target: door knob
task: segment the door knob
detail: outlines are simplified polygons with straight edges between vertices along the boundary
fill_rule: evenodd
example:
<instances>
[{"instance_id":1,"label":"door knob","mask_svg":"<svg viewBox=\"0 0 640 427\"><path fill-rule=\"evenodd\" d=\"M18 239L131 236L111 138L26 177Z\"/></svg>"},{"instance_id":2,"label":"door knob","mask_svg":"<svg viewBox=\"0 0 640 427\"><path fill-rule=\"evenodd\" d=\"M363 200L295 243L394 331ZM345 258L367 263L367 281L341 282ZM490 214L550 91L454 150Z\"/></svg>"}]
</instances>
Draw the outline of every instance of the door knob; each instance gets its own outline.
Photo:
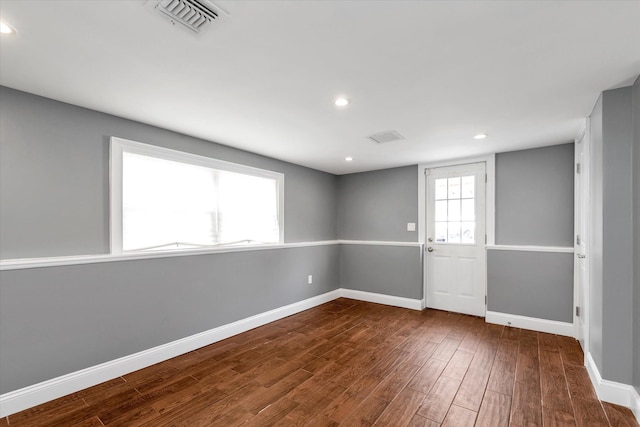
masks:
<instances>
[{"instance_id":1,"label":"door knob","mask_svg":"<svg viewBox=\"0 0 640 427\"><path fill-rule=\"evenodd\" d=\"M434 250L434 248L432 247L428 247L427 250L429 252L433 252Z\"/></svg>"}]
</instances>

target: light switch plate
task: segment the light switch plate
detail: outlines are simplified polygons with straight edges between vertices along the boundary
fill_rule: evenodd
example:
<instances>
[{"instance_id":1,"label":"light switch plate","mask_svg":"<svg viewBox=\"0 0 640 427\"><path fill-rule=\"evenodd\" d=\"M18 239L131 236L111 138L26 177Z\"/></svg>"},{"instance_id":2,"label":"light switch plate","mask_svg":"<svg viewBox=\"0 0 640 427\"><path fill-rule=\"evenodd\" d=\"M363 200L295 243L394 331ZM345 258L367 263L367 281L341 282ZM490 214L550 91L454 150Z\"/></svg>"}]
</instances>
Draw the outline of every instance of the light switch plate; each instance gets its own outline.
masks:
<instances>
[{"instance_id":1,"label":"light switch plate","mask_svg":"<svg viewBox=\"0 0 640 427\"><path fill-rule=\"evenodd\" d=\"M416 224L414 223L407 223L407 231L415 231L416 229Z\"/></svg>"}]
</instances>

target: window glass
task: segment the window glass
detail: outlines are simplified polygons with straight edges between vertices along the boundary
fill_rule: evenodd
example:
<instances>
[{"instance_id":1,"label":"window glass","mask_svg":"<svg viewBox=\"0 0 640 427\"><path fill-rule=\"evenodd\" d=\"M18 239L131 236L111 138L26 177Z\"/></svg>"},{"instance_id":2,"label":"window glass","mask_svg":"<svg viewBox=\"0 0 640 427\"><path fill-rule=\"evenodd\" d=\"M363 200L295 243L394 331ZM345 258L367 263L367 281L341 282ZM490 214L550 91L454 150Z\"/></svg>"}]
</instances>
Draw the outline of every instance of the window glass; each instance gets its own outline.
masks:
<instances>
[{"instance_id":1,"label":"window glass","mask_svg":"<svg viewBox=\"0 0 640 427\"><path fill-rule=\"evenodd\" d=\"M119 161L120 181L111 183L116 189L121 185L121 194L111 193L121 207L121 212L112 211L112 215L121 215L120 221L112 221L113 232L120 245L113 251L158 251L205 248L226 245L243 245L273 243L281 243L281 196L283 176L279 174L146 145L128 142L118 146L121 154L112 158L112 162Z\"/></svg>"},{"instance_id":2,"label":"window glass","mask_svg":"<svg viewBox=\"0 0 640 427\"><path fill-rule=\"evenodd\" d=\"M435 179L435 241L442 243L454 243L471 244L475 243L475 176L463 176Z\"/></svg>"}]
</instances>

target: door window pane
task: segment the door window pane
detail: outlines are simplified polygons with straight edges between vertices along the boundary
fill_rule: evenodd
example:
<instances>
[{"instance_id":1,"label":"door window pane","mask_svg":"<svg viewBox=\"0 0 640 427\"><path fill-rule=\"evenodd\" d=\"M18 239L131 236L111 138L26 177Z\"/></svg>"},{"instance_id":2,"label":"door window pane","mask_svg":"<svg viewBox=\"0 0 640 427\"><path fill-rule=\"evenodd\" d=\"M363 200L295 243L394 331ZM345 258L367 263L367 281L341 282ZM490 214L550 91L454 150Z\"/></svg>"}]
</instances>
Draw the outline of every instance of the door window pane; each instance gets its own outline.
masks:
<instances>
[{"instance_id":1,"label":"door window pane","mask_svg":"<svg viewBox=\"0 0 640 427\"><path fill-rule=\"evenodd\" d=\"M461 178L461 198L475 198L475 176L466 176Z\"/></svg>"},{"instance_id":2,"label":"door window pane","mask_svg":"<svg viewBox=\"0 0 640 427\"><path fill-rule=\"evenodd\" d=\"M449 222L448 225L448 235L447 233L449 243L459 243L461 242L460 231L460 222Z\"/></svg>"},{"instance_id":3,"label":"door window pane","mask_svg":"<svg viewBox=\"0 0 640 427\"><path fill-rule=\"evenodd\" d=\"M435 202L435 220L438 221L447 221L447 200L439 200Z\"/></svg>"},{"instance_id":4,"label":"door window pane","mask_svg":"<svg viewBox=\"0 0 640 427\"><path fill-rule=\"evenodd\" d=\"M435 182L435 199L438 200L446 200L447 198L447 179L436 179Z\"/></svg>"},{"instance_id":5,"label":"door window pane","mask_svg":"<svg viewBox=\"0 0 640 427\"><path fill-rule=\"evenodd\" d=\"M435 225L435 241L441 243L446 243L447 241L447 222L436 222Z\"/></svg>"},{"instance_id":6,"label":"door window pane","mask_svg":"<svg viewBox=\"0 0 640 427\"><path fill-rule=\"evenodd\" d=\"M460 219L463 221L475 221L475 199L462 199L461 202L461 214Z\"/></svg>"},{"instance_id":7,"label":"door window pane","mask_svg":"<svg viewBox=\"0 0 640 427\"><path fill-rule=\"evenodd\" d=\"M456 200L449 200L448 203L448 221L459 221L460 219L460 200L458 199Z\"/></svg>"},{"instance_id":8,"label":"door window pane","mask_svg":"<svg viewBox=\"0 0 640 427\"><path fill-rule=\"evenodd\" d=\"M461 222L461 243L466 243L471 244L475 243L475 222Z\"/></svg>"},{"instance_id":9,"label":"door window pane","mask_svg":"<svg viewBox=\"0 0 640 427\"><path fill-rule=\"evenodd\" d=\"M461 184L460 181L461 181L460 177L455 177L453 178L449 178L448 181L448 199L456 199L460 198L460 188Z\"/></svg>"},{"instance_id":10,"label":"door window pane","mask_svg":"<svg viewBox=\"0 0 640 427\"><path fill-rule=\"evenodd\" d=\"M434 180L435 210L434 214L435 228L435 241L439 243L475 244L475 220L476 216L475 207L475 175L436 179Z\"/></svg>"}]
</instances>

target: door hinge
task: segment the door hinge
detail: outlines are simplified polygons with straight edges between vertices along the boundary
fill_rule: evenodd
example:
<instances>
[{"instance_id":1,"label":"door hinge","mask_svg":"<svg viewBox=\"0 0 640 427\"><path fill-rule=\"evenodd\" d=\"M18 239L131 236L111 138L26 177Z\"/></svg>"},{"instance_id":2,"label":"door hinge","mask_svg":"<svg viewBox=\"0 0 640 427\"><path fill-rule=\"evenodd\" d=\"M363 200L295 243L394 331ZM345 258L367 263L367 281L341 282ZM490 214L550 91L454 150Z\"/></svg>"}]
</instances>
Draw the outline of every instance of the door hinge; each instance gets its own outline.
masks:
<instances>
[{"instance_id":1,"label":"door hinge","mask_svg":"<svg viewBox=\"0 0 640 427\"><path fill-rule=\"evenodd\" d=\"M485 233L485 237L484 241L485 239L485 244L487 244L488 238L487 240L487 236Z\"/></svg>"},{"instance_id":2,"label":"door hinge","mask_svg":"<svg viewBox=\"0 0 640 427\"><path fill-rule=\"evenodd\" d=\"M488 299L486 295L485 296L485 307L488 303Z\"/></svg>"},{"instance_id":3,"label":"door hinge","mask_svg":"<svg viewBox=\"0 0 640 427\"><path fill-rule=\"evenodd\" d=\"M485 183L489 182L488 181L488 177L487 179L488 175L486 174L485 174Z\"/></svg>"},{"instance_id":4,"label":"door hinge","mask_svg":"<svg viewBox=\"0 0 640 427\"><path fill-rule=\"evenodd\" d=\"M580 317L580 307L576 306L575 309L575 313L576 317Z\"/></svg>"},{"instance_id":5,"label":"door hinge","mask_svg":"<svg viewBox=\"0 0 640 427\"><path fill-rule=\"evenodd\" d=\"M581 173L581 163L577 163L576 166L576 173L579 174Z\"/></svg>"},{"instance_id":6,"label":"door hinge","mask_svg":"<svg viewBox=\"0 0 640 427\"><path fill-rule=\"evenodd\" d=\"M576 235L576 245L580 245L581 243L581 239L580 235Z\"/></svg>"}]
</instances>

